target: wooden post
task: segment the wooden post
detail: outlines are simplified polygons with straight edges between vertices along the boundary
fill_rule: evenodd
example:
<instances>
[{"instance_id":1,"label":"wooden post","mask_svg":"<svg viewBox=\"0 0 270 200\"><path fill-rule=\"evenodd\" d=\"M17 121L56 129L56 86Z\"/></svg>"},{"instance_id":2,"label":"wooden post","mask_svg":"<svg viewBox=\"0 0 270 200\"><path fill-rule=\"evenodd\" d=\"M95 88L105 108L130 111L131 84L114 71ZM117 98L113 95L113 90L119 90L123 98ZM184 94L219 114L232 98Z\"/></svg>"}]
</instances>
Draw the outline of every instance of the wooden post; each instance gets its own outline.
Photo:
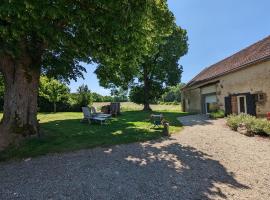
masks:
<instances>
[{"instance_id":1,"label":"wooden post","mask_svg":"<svg viewBox=\"0 0 270 200\"><path fill-rule=\"evenodd\" d=\"M118 102L112 102L110 106L110 113L114 116L120 115L120 103Z\"/></svg>"},{"instance_id":2,"label":"wooden post","mask_svg":"<svg viewBox=\"0 0 270 200\"><path fill-rule=\"evenodd\" d=\"M167 122L163 123L164 128L163 131L163 136L169 136L170 135L169 130L169 124L170 123Z\"/></svg>"}]
</instances>

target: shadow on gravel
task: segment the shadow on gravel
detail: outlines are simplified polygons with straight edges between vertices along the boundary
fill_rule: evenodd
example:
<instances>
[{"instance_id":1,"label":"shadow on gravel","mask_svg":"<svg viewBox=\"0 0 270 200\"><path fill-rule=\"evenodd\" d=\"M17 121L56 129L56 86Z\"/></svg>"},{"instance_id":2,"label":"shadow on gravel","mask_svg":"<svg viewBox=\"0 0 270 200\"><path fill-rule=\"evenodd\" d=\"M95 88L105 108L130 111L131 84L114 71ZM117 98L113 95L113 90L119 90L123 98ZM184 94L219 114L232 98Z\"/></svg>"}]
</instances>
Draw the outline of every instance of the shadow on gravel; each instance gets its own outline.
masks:
<instances>
[{"instance_id":1,"label":"shadow on gravel","mask_svg":"<svg viewBox=\"0 0 270 200\"><path fill-rule=\"evenodd\" d=\"M155 193L157 199L181 199L185 200L204 199L231 199L222 192L222 186L226 185L231 188L241 190L250 188L240 183L234 178L234 174L227 171L225 167L218 161L213 159L208 155L189 146L183 146L178 143L170 144L164 147L155 147L155 143L154 141L144 146L138 144L135 150L133 151L137 153L126 153L125 159L129 164L127 174L121 177L127 180L121 180L124 182L131 188L136 188L136 190L130 190L129 193L131 192L130 197L137 194L143 199L147 199L151 196L151 192ZM133 180L127 177L134 177Z\"/></svg>"},{"instance_id":2,"label":"shadow on gravel","mask_svg":"<svg viewBox=\"0 0 270 200\"><path fill-rule=\"evenodd\" d=\"M189 146L183 146L172 139L164 141L168 145L159 146L159 141L155 141L145 144L138 143L134 144L116 146L112 148L98 148L91 150L85 150L73 153L47 156L31 160L27 162L18 162L0 165L0 199L46 199L155 199L166 200L164 199L190 200L231 199L231 196L227 196L224 192L223 187L229 187L233 189L240 190L248 189L250 188L240 183L234 178L234 174L227 171L225 167L219 162L213 159L208 155ZM233 190L229 193L233 194Z\"/></svg>"},{"instance_id":3,"label":"shadow on gravel","mask_svg":"<svg viewBox=\"0 0 270 200\"><path fill-rule=\"evenodd\" d=\"M197 115L190 115L179 117L178 118L178 119L181 123L182 125L187 126L204 125L208 125L213 123L211 119L205 115L195 114Z\"/></svg>"}]
</instances>

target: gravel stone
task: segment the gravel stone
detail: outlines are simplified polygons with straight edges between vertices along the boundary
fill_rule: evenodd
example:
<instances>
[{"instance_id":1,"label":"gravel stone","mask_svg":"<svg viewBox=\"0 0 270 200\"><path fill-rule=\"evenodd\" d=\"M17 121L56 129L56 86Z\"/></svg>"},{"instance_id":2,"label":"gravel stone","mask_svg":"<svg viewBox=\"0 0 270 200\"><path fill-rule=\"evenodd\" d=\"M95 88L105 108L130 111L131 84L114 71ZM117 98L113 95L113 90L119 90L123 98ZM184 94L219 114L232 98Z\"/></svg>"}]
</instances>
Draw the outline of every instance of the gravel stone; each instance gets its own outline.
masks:
<instances>
[{"instance_id":1,"label":"gravel stone","mask_svg":"<svg viewBox=\"0 0 270 200\"><path fill-rule=\"evenodd\" d=\"M47 199L56 200L77 199L81 200L88 199L147 199L160 200L169 199L186 200L223 199L242 200L246 199L255 200L263 200L270 199L270 140L258 137L247 137L227 128L224 120L209 120L205 117L199 116L186 116L178 119L187 127L179 134L175 134L168 138L142 143L136 143L125 145L120 145L108 148L98 148L63 154L51 154L46 156L18 161L12 161L0 164L0 200L23 199L36 199L40 200Z\"/></svg>"}]
</instances>

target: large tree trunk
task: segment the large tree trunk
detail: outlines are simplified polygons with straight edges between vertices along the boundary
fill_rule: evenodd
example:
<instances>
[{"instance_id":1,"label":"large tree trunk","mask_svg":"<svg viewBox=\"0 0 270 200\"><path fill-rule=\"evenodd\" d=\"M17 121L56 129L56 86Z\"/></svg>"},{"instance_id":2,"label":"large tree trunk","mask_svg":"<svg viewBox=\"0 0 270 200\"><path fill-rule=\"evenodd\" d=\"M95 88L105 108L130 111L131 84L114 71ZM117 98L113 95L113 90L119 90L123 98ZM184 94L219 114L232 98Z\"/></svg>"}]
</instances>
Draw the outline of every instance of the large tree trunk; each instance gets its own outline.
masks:
<instances>
[{"instance_id":1,"label":"large tree trunk","mask_svg":"<svg viewBox=\"0 0 270 200\"><path fill-rule=\"evenodd\" d=\"M143 111L152 111L151 107L150 109L149 96L149 80L147 70L145 66L144 69L144 73L143 71L144 75L143 73L144 77L144 106Z\"/></svg>"},{"instance_id":2,"label":"large tree trunk","mask_svg":"<svg viewBox=\"0 0 270 200\"><path fill-rule=\"evenodd\" d=\"M40 73L39 69L33 69L30 65L32 64L31 59L25 58L16 62L10 58L1 58L0 65L0 69L4 76L5 84L4 107L4 112L3 118L0 125L0 150L6 147L12 143L16 143L22 139L22 138L37 134L39 133L39 127L37 119L37 105L38 87L39 83Z\"/></svg>"}]
</instances>

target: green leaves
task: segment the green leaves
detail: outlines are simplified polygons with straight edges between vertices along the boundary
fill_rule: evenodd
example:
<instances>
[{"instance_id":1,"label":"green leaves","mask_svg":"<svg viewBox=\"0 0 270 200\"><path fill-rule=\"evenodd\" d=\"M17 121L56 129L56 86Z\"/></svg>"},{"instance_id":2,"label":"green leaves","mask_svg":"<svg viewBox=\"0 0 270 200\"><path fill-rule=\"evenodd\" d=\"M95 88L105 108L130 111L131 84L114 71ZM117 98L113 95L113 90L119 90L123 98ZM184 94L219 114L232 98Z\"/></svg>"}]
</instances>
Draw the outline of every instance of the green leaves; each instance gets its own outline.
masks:
<instances>
[{"instance_id":1,"label":"green leaves","mask_svg":"<svg viewBox=\"0 0 270 200\"><path fill-rule=\"evenodd\" d=\"M86 107L90 105L90 103L91 105L93 100L91 92L88 88L88 86L83 84L84 85L79 86L79 88L77 90L76 96L76 100L77 106L78 104L80 108L82 107Z\"/></svg>"},{"instance_id":2,"label":"green leaves","mask_svg":"<svg viewBox=\"0 0 270 200\"><path fill-rule=\"evenodd\" d=\"M126 66L122 66L102 65L100 64L96 71L97 75L100 80L100 84L106 87L116 86L127 87L131 87L130 96L131 100L136 103L154 102L158 100L164 92L164 87L177 85L180 81L183 68L178 63L180 58L187 53L188 47L187 40L188 40L186 31L175 25L171 34L154 43L156 50L149 55L143 56L143 62L134 67ZM147 93L145 90L146 86Z\"/></svg>"},{"instance_id":3,"label":"green leaves","mask_svg":"<svg viewBox=\"0 0 270 200\"><path fill-rule=\"evenodd\" d=\"M55 79L51 78L48 78L44 76L42 76L40 80L40 84L39 95L43 97L52 103L56 103L67 97L69 94L69 89L66 85L61 83Z\"/></svg>"},{"instance_id":4,"label":"green leaves","mask_svg":"<svg viewBox=\"0 0 270 200\"><path fill-rule=\"evenodd\" d=\"M74 1L60 0L53 1L49 0L38 1L34 0L22 0L20 1L2 0L0 6L0 56L5 55L12 56L15 60L19 60L23 54L33 58L37 58L34 52L41 52L41 61L42 73L62 79L75 78L78 76L83 76L81 72L85 70L82 65L83 62L95 62L103 66L126 70L130 68L132 72L137 72L133 68L139 65L145 56L150 55L157 51L157 45L163 38L171 33L174 19L172 13L168 10L167 5L165 0L93 0L78 0ZM129 76L123 80L131 79Z\"/></svg>"}]
</instances>

